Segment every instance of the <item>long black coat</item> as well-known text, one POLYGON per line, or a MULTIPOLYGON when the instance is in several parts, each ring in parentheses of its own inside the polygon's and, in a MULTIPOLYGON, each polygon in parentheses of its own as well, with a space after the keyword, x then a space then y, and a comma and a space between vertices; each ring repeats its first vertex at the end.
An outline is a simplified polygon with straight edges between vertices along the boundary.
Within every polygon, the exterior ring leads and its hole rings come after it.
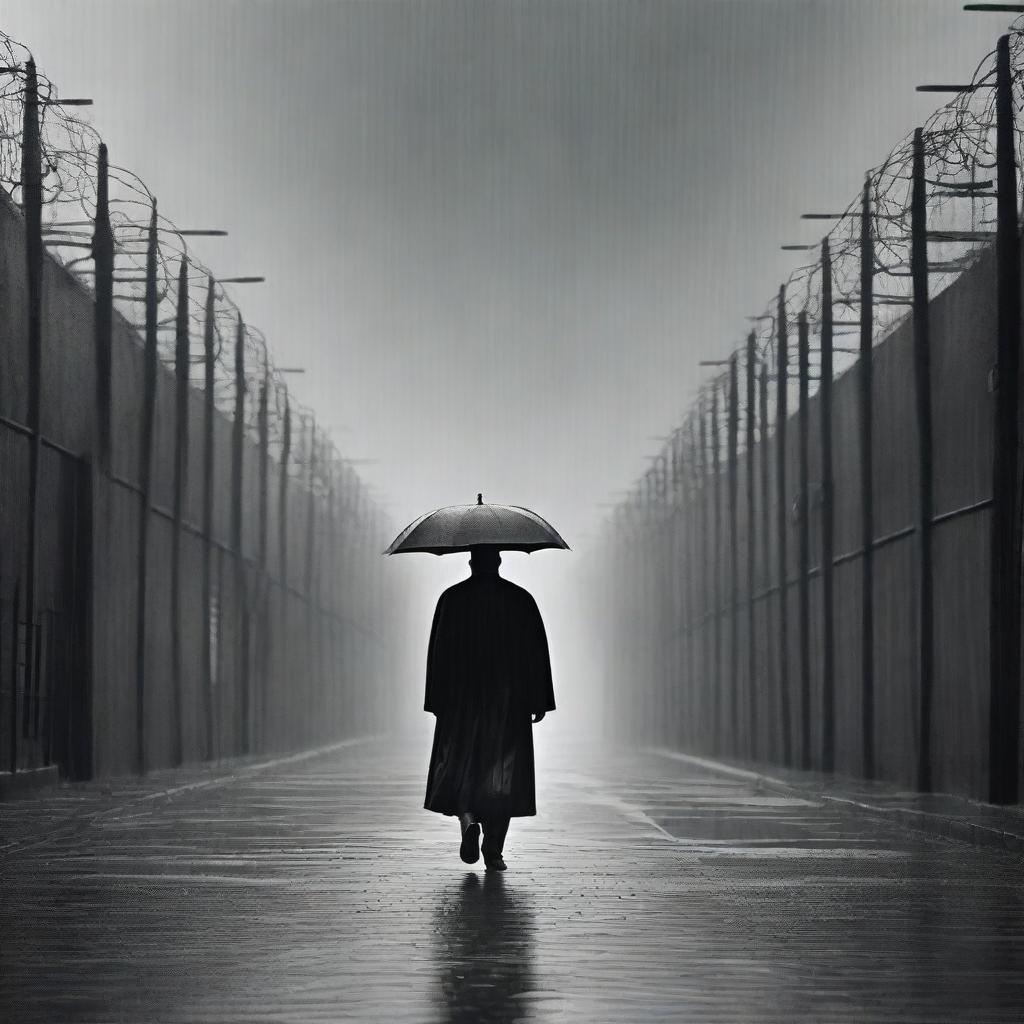
POLYGON ((535 815, 535 781, 531 714, 555 710, 549 654, 543 622, 533 597, 525 590, 494 573, 477 573, 444 591, 437 602, 428 646, 425 710, 437 716, 424 808, 447 816, 469 811, 478 819, 535 815))

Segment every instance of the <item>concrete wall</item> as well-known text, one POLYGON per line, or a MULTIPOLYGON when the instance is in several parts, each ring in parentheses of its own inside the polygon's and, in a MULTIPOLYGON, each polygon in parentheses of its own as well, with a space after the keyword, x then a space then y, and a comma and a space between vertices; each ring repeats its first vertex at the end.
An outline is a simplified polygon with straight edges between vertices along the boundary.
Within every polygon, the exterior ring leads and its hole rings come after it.
MULTIPOLYGON (((752 530, 747 520, 746 453, 738 459, 739 605, 733 634, 724 412, 722 414, 722 516, 689 555, 685 544, 672 546, 671 531, 699 530, 700 515, 696 504, 668 507, 669 524, 649 524, 625 538, 614 589, 606 589, 603 614, 619 620, 667 604, 644 641, 631 619, 605 630, 616 639, 611 664, 632 664, 655 691, 639 698, 646 710, 612 712, 633 723, 634 736, 782 762, 779 593, 763 593, 778 583, 775 424, 769 438, 770 476, 766 495, 761 485, 759 444, 752 453, 757 469, 752 530), (755 673, 752 681, 748 667, 747 549, 752 542, 756 553, 755 673), (703 575, 703 548, 721 551, 720 572, 710 581, 703 575), (735 731, 729 698, 735 649, 739 698, 735 731), (718 688, 726 734, 716 747, 713 709, 718 688), (713 637, 716 606, 721 624, 721 656, 715 660, 713 637), (767 501, 770 529, 766 539, 760 517, 767 501), (750 737, 750 701, 754 702, 757 735, 750 737), (683 577, 682 597, 674 596, 675 576, 683 577), (644 550, 661 553, 645 564, 644 550)), ((984 797, 988 790, 989 674, 989 510, 982 508, 935 525, 932 530, 935 593, 932 745, 934 788, 984 797)), ((995 284, 993 259, 989 253, 930 303, 935 516, 987 501, 991 494, 993 397, 988 376, 995 359, 995 284)), ((918 753, 918 537, 912 533, 876 549, 874 591, 875 741, 878 776, 913 786, 918 753)), ((908 315, 873 351, 875 537, 880 539, 914 525, 917 517, 918 463, 911 320, 908 315)), ((836 769, 854 776, 862 771, 861 672, 861 559, 856 556, 834 568, 835 626, 836 769)), ((859 551, 861 522, 857 366, 834 379, 832 411, 836 557, 859 551)), ((813 499, 810 514, 810 705, 812 766, 822 765, 822 657, 821 508, 813 499)), ((790 516, 787 528, 788 687, 790 728, 796 755, 800 749, 800 655, 797 523, 790 516)), ((808 400, 811 498, 821 477, 819 397, 808 400)), ((786 433, 787 507, 798 493, 798 419, 793 408, 786 433)), ((711 487, 695 500, 711 502, 711 487)), ((795 365, 795 325, 790 351, 795 365)))
MULTIPOLYGON (((334 520, 328 523, 325 499, 317 497, 314 535, 306 530, 309 497, 298 475, 289 479, 288 579, 280 579, 277 512, 278 466, 271 462, 267 572, 258 569, 258 449, 255 438, 246 436, 243 459, 243 534, 241 558, 229 549, 231 422, 218 412, 214 424, 214 524, 210 547, 219 620, 214 677, 214 751, 220 757, 250 751, 291 750, 378 726, 388 702, 392 655, 382 641, 398 595, 384 593, 377 554, 382 544, 370 525, 343 515, 337 501, 334 520), (243 719, 241 614, 246 594, 250 613, 248 721, 243 719), (315 543, 313 586, 306 592, 307 542, 315 543)), ((76 720, 74 728, 89 728, 92 770, 101 775, 130 772, 135 757, 137 552, 141 505, 138 493, 143 351, 137 332, 116 316, 113 341, 113 452, 110 478, 90 469, 94 383, 91 295, 53 260, 46 259, 43 306, 42 430, 45 442, 41 467, 37 609, 69 609, 89 593, 88 636, 79 637, 78 661, 53 678, 57 705, 87 691, 92 721, 76 720), (94 578, 83 579, 73 547, 88 544, 94 578)), ((16 428, 26 420, 27 376, 24 231, 20 212, 4 198, 0 208, 0 417, 0 480, 0 767, 5 767, 10 744, 10 656, 13 637, 11 599, 16 579, 24 589, 29 439, 16 428)), ((147 769, 169 765, 173 759, 173 699, 170 625, 174 423, 172 371, 162 366, 158 378, 148 561, 144 718, 147 769)), ((181 696, 184 760, 201 760, 204 748, 202 564, 208 540, 201 536, 203 395, 195 391, 189 405, 190 450, 181 542, 183 688, 181 696)), ((43 744, 23 741, 19 763, 26 768, 44 757, 43 744)))

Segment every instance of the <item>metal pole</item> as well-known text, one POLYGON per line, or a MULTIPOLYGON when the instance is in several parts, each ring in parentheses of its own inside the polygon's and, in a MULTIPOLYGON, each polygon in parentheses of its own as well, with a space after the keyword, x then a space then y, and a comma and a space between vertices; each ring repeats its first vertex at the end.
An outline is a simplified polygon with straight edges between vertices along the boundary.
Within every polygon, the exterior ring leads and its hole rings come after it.
POLYGON ((179 766, 183 761, 182 664, 181 611, 181 538, 184 497, 187 482, 190 350, 188 296, 188 260, 183 256, 180 266, 177 295, 175 361, 175 443, 174 447, 171 576, 171 637, 172 693, 174 721, 172 741, 174 763, 179 766))
POLYGON ((327 495, 326 527, 327 531, 326 538, 329 551, 327 562, 329 574, 328 595, 330 616, 328 626, 328 667, 327 678, 329 682, 331 697, 330 734, 333 739, 341 736, 341 723, 338 698, 339 693, 334 667, 338 654, 338 637, 337 624, 339 612, 338 589, 341 575, 338 557, 338 529, 335 507, 337 478, 332 464, 328 477, 329 483, 327 495))
POLYGON ((243 470, 242 457, 243 447, 246 385, 245 378, 245 342, 246 332, 243 320, 239 313, 236 326, 236 335, 234 355, 234 412, 232 425, 231 532, 231 547, 240 561, 242 553, 242 484, 243 470))
POLYGON ((747 715, 748 742, 745 753, 751 758, 757 758, 757 706, 755 624, 755 599, 756 581, 755 577, 757 533, 755 519, 755 418, 757 414, 755 401, 756 341, 754 333, 750 332, 747 339, 746 352, 746 503, 747 563, 746 567, 747 585, 747 715))
POLYGON ((861 563, 861 678, 862 771, 865 778, 873 779, 875 775, 874 652, 874 513, 873 486, 873 350, 873 300, 874 254, 870 215, 870 181, 868 177, 863 188, 861 216, 860 317, 859 392, 860 475, 861 493, 861 544, 863 551, 861 563))
POLYGON ((111 465, 112 367, 112 341, 114 242, 109 219, 108 156, 106 145, 101 143, 98 151, 97 194, 92 251, 94 262, 94 332, 95 390, 94 406, 95 460, 102 473, 109 473, 111 465))
MULTIPOLYGON (((769 371, 767 363, 762 361, 758 378, 758 398, 760 481, 760 521, 762 578, 766 587, 771 581, 770 523, 771 517, 770 494, 770 466, 768 418, 768 383, 769 371)), ((765 648, 762 663, 762 678, 766 681, 763 687, 766 707, 770 688, 770 668, 773 664, 773 653, 772 632, 770 626, 770 604, 765 601, 763 614, 765 648)), ((774 744, 766 738, 766 747, 774 752, 774 744)))
POLYGON ((822 306, 819 400, 821 461, 821 565, 823 628, 822 669, 822 769, 827 772, 835 771, 835 688, 834 665, 835 637, 834 601, 834 487, 832 433, 833 324, 832 297, 832 267, 828 237, 822 240, 822 306))
POLYGON ((1008 35, 998 40, 996 109, 997 113, 997 335, 990 571, 990 724, 989 798, 993 803, 1012 804, 1019 800, 1020 705, 1021 667, 1021 523, 1019 393, 1021 309, 1021 266, 1012 81, 1008 35))
POLYGON ((257 644, 258 654, 257 677, 259 691, 258 732, 259 750, 266 751, 268 738, 267 729, 269 700, 270 634, 268 557, 269 454, 269 362, 264 351, 263 376, 260 387, 258 405, 259 485, 258 532, 259 586, 258 612, 261 622, 257 644))
POLYGON ((722 554, 722 529, 720 450, 720 439, 718 413, 718 383, 712 387, 711 404, 711 434, 714 537, 713 546, 713 584, 714 588, 713 627, 714 660, 713 679, 713 722, 711 732, 715 753, 722 752, 722 691, 723 683, 722 660, 722 593, 723 589, 722 554))
POLYGON ((315 545, 314 541, 315 509, 315 485, 317 466, 317 444, 315 423, 310 416, 308 420, 308 453, 309 457, 307 478, 306 550, 304 580, 304 590, 311 609, 313 601, 312 589, 315 545))
POLYGON ((681 475, 679 444, 679 433, 676 429, 670 439, 668 530, 671 542, 671 555, 667 569, 669 594, 671 599, 668 634, 670 643, 668 689, 666 706, 667 710, 664 732, 668 742, 678 744, 680 738, 678 732, 682 677, 682 663, 685 632, 685 613, 682 584, 685 561, 682 536, 681 475))
POLYGON ((692 711, 691 698, 694 681, 692 666, 692 626, 693 608, 691 582, 694 575, 691 540, 692 519, 691 504, 691 488, 684 447, 683 427, 679 427, 676 437, 676 446, 679 495, 678 524, 680 562, 676 569, 679 591, 679 628, 680 644, 677 681, 677 719, 674 730, 675 742, 682 746, 688 745, 692 711))
POLYGON ((700 510, 703 499, 700 489, 700 464, 697 454, 697 434, 692 417, 701 415, 699 407, 691 414, 687 431, 689 442, 690 456, 687 469, 688 501, 687 543, 689 547, 689 578, 687 583, 689 610, 689 681, 687 697, 687 720, 686 727, 689 744, 696 746, 701 733, 700 712, 700 688, 703 668, 700 663, 701 619, 701 603, 700 599, 702 560, 702 547, 700 543, 700 510))
POLYGON ((234 555, 235 577, 235 595, 240 613, 239 663, 238 668, 239 694, 239 736, 241 753, 248 753, 250 746, 250 642, 249 600, 244 558, 242 526, 243 506, 242 488, 243 478, 243 450, 246 384, 245 375, 245 351, 246 329, 240 313, 236 325, 234 395, 234 411, 232 425, 231 549, 234 555))
MULTIPOLYGON (((288 567, 288 492, 289 462, 291 446, 291 419, 290 404, 286 395, 285 401, 278 495, 278 536, 281 610, 278 617, 279 633, 276 643, 279 651, 279 663, 286 678, 291 669, 289 662, 290 633, 288 627, 288 611, 290 599, 288 567)), ((284 743, 291 744, 293 737, 294 699, 283 700, 284 718, 281 736, 284 743)))
POLYGON ((36 611, 36 587, 38 552, 39 489, 41 444, 42 365, 42 330, 41 313, 43 278, 42 213, 42 177, 38 109, 38 91, 35 62, 31 59, 27 62, 23 124, 21 179, 26 251, 28 373, 27 425, 29 436, 25 609, 26 623, 26 652, 22 717, 23 736, 29 736, 30 713, 37 696, 38 686, 33 673, 34 626, 36 611))
POLYGON ((649 512, 647 534, 648 596, 648 611, 652 632, 650 649, 652 653, 651 676, 655 685, 655 695, 648 708, 648 722, 644 740, 660 739, 659 725, 662 714, 661 700, 664 693, 664 651, 663 636, 664 596, 662 592, 662 564, 655 557, 655 552, 662 549, 662 517, 660 471, 661 457, 653 465, 649 476, 648 503, 649 512))
POLYGON ((694 573, 689 540, 690 521, 689 504, 690 489, 685 458, 683 429, 680 425, 674 436, 674 457, 676 461, 677 496, 676 501, 676 531, 678 547, 678 562, 675 568, 675 573, 678 596, 678 618, 676 626, 679 640, 676 677, 674 682, 676 697, 675 703, 676 715, 673 724, 674 743, 678 746, 684 745, 686 735, 688 698, 692 681, 689 666, 691 643, 690 625, 691 611, 689 580, 694 573))
POLYGON ((145 294, 145 339, 143 381, 143 403, 139 458, 139 517, 136 588, 136 723, 135 750, 136 772, 143 775, 146 770, 145 716, 146 679, 146 622, 149 526, 151 507, 152 458, 158 361, 157 342, 157 210, 155 199, 151 211, 147 248, 145 294))
POLYGON ((785 289, 784 284, 780 289, 778 301, 777 330, 776 464, 777 540, 777 565, 779 604, 779 674, 778 685, 782 723, 783 762, 787 765, 792 765, 792 728, 790 704, 788 670, 787 523, 786 462, 786 445, 788 366, 788 348, 785 289))
POLYGON ((278 496, 278 526, 279 570, 283 596, 286 600, 288 586, 287 547, 288 474, 291 443, 291 423, 290 404, 286 396, 283 420, 283 433, 278 496))
POLYGON ((314 591, 314 571, 316 544, 315 513, 316 504, 315 487, 317 463, 317 442, 315 421, 309 416, 308 425, 308 456, 306 534, 306 560, 304 578, 306 629, 307 640, 306 644, 307 668, 304 682, 306 693, 304 704, 303 741, 309 743, 314 737, 310 734, 313 727, 312 713, 319 699, 319 694, 314 692, 318 679, 314 668, 318 644, 319 618, 317 596, 314 591))
POLYGON ((798 375, 799 387, 798 432, 798 595, 800 696, 800 768, 809 770, 811 765, 810 712, 811 689, 810 676, 810 615, 809 582, 810 555, 809 518, 809 421, 808 396, 809 374, 809 344, 807 315, 804 309, 798 314, 798 375))
POLYGON ((729 378, 727 436, 729 524, 730 538, 730 727, 731 734, 725 748, 737 754, 740 749, 739 722, 739 564, 738 519, 738 430, 739 408, 738 379, 738 361, 735 354, 729 359, 729 378))
POLYGON ((264 371, 258 398, 259 487, 258 528, 258 557, 261 571, 266 574, 268 554, 268 516, 269 480, 269 364, 264 354, 264 371))
POLYGON ((659 489, 660 536, 655 541, 670 556, 658 564, 661 580, 660 592, 662 598, 661 619, 662 645, 662 684, 660 726, 660 739, 664 742, 670 741, 676 676, 674 660, 677 643, 675 591, 674 578, 678 570, 676 546, 674 538, 674 509, 671 499, 670 461, 667 451, 660 460, 659 489))
POLYGON ((655 669, 657 681, 657 698, 652 705, 651 737, 660 742, 664 740, 663 729, 666 717, 664 704, 667 692, 668 667, 667 662, 667 641, 668 601, 665 588, 667 568, 670 562, 670 553, 666 546, 666 510, 665 499, 667 478, 665 457, 662 453, 653 466, 653 516, 650 531, 650 562, 653 582, 652 597, 652 620, 657 630, 655 651, 656 655, 655 669), (655 554, 659 551, 669 558, 659 558, 655 554))
POLYGON ((932 786, 931 741, 933 665, 933 576, 931 541, 933 502, 932 428, 927 240, 927 202, 924 169, 923 131, 919 128, 914 132, 911 216, 911 271, 913 290, 913 337, 915 392, 918 431, 919 487, 918 515, 919 589, 918 678, 919 682, 919 743, 917 773, 918 789, 929 792, 932 786))
POLYGON ((645 630, 641 676, 644 682, 644 697, 636 739, 648 740, 651 715, 651 706, 649 690, 653 673, 653 661, 652 654, 656 645, 656 631, 653 619, 651 593, 652 588, 651 529, 653 514, 651 496, 651 476, 649 472, 644 476, 643 517, 640 554, 641 578, 640 621, 644 624, 645 630))
POLYGON ((215 409, 214 400, 216 352, 215 347, 215 280, 209 276, 204 323, 204 424, 203 447, 203 498, 202 521, 203 545, 202 577, 203 597, 203 642, 204 758, 211 761, 214 756, 213 655, 211 602, 212 594, 213 504, 214 426, 215 409))
POLYGON ((703 398, 699 408, 699 417, 700 523, 701 575, 704 614, 701 618, 702 641, 701 686, 702 690, 701 711, 702 722, 700 734, 704 740, 703 747, 708 750, 707 737, 713 735, 714 723, 707 720, 707 710, 713 706, 712 688, 713 636, 711 621, 715 608, 714 587, 711 570, 711 549, 709 501, 711 493, 709 475, 707 424, 703 398))

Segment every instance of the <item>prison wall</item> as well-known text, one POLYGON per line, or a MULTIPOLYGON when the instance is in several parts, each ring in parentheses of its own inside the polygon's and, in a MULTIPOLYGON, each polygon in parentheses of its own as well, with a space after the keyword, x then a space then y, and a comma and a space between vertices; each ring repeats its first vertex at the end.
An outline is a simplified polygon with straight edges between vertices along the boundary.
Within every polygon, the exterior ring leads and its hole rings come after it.
MULTIPOLYGON (((807 528, 810 554, 807 577, 809 612, 806 635, 800 621, 800 408, 790 404, 785 437, 786 495, 781 499, 776 481, 777 425, 736 458, 736 544, 734 573, 728 470, 725 458, 676 498, 651 499, 633 530, 625 530, 592 566, 593 616, 606 642, 609 731, 635 740, 769 764, 825 768, 822 535, 821 395, 814 392, 806 403, 808 459, 807 528), (779 588, 779 512, 785 520, 786 584, 779 588), (749 495, 747 460, 754 460, 754 491, 749 495), (621 679, 639 680, 632 697, 621 679), (804 649, 807 657, 808 692, 803 691, 804 649), (766 480, 761 467, 766 443, 769 471, 766 480), (809 728, 806 750, 803 735, 805 705, 809 728), (787 625, 783 633, 781 603, 785 601, 787 625)), ((995 254, 986 250, 975 265, 929 301, 934 509, 930 532, 935 596, 930 765, 933 789, 984 799, 989 790, 990 674, 989 587, 996 320, 995 254)), ((874 715, 875 777, 912 788, 916 784, 920 748, 920 595, 919 464, 912 314, 908 312, 872 349, 874 537, 874 715)), ((831 421, 833 438, 835 771, 852 776, 863 774, 861 501, 859 361, 833 379, 831 421)), ((790 354, 795 367, 795 325, 790 325, 790 354)), ((719 422, 724 446, 726 417, 719 422)))
MULTIPOLYGON (((19 208, 4 197, 0 204, 0 670, 0 763, 12 767, 11 730, 16 728, 13 768, 33 767, 62 749, 72 775, 111 775, 134 771, 139 700, 136 633, 140 521, 149 515, 143 715, 146 769, 176 764, 171 608, 175 423, 173 370, 158 365, 150 508, 144 511, 139 493, 144 353, 139 331, 115 312, 112 345, 112 447, 110 473, 101 472, 93 460, 94 358, 92 294, 53 259, 44 259, 42 308, 41 453, 38 509, 37 620, 52 617, 51 639, 41 635, 38 697, 25 693, 25 596, 29 474, 28 371, 25 227, 19 208), (37 703, 42 726, 23 728, 24 707, 37 703)), ((347 495, 312 495, 301 466, 289 471, 285 567, 279 550, 278 495, 281 467, 270 459, 266 565, 260 562, 258 525, 260 452, 256 436, 245 435, 242 456, 242 548, 234 552, 230 535, 232 422, 218 409, 213 420, 213 528, 210 537, 202 533, 204 397, 194 386, 187 405, 189 446, 181 535, 181 745, 185 763, 207 756, 207 718, 211 718, 213 757, 293 750, 360 733, 379 724, 388 711, 391 656, 384 634, 401 596, 387 591, 378 563, 383 537, 371 509, 355 509, 347 495), (203 561, 208 550, 212 569, 212 714, 206 712, 203 561)))

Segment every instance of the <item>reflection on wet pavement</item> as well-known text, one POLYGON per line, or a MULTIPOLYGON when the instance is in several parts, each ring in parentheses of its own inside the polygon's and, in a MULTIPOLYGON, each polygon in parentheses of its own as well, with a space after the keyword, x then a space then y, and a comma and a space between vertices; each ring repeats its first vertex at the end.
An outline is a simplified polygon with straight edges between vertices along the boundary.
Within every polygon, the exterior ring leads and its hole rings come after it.
POLYGON ((427 750, 415 745, 374 742, 171 791, 155 779, 63 792, 0 808, 0 1021, 37 1022, 389 1022, 600 1022, 1017 1021, 1024 1019, 1024 939, 1019 862, 1009 856, 879 824, 813 800, 777 795, 653 753, 594 753, 564 745, 539 752, 539 817, 514 820, 505 849, 510 872, 492 875, 460 863, 458 824, 420 810, 427 750))
POLYGON ((434 920, 434 945, 433 956, 436 985, 434 1000, 443 1021, 453 1024, 469 1024, 480 1021, 509 1022, 529 1019, 527 998, 535 987, 534 971, 535 919, 529 896, 521 894, 501 873, 488 872, 481 874, 470 871, 457 883, 440 892, 434 920))

